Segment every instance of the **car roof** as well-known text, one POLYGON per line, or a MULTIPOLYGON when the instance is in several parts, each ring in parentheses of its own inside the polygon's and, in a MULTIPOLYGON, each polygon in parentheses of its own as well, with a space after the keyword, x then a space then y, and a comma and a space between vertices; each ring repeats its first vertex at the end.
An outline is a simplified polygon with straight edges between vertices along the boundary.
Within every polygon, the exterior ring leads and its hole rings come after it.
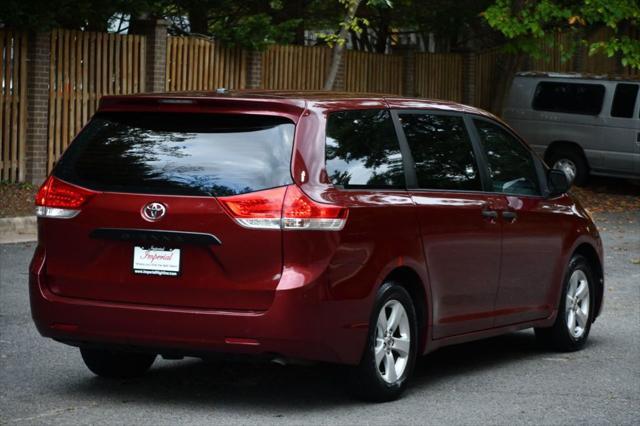
POLYGON ((640 75, 628 75, 606 74, 579 73, 577 72, 551 72, 529 71, 521 72, 516 73, 516 77, 545 78, 571 79, 586 80, 613 81, 623 81, 640 82, 640 75))
POLYGON ((330 111, 383 107, 406 109, 423 109, 443 111, 464 112, 496 118, 491 114, 478 108, 450 101, 431 99, 404 97, 394 94, 321 91, 267 90, 248 89, 244 90, 233 90, 219 89, 215 91, 192 91, 147 93, 128 95, 104 96, 99 110, 113 110, 118 109, 116 105, 124 106, 152 101, 171 103, 187 102, 188 100, 227 103, 239 103, 278 104, 291 110, 298 109, 302 111, 308 107, 320 107, 330 111), (109 108, 104 107, 108 104, 109 108))

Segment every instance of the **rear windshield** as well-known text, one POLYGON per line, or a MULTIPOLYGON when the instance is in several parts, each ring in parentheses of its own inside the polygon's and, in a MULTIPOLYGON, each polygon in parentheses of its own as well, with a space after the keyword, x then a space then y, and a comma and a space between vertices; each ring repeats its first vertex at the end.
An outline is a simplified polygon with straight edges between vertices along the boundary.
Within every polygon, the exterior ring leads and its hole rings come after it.
POLYGON ((53 172, 58 177, 69 182, 100 191, 181 195, 200 195, 223 196, 246 193, 291 184, 290 163, 294 131, 294 123, 279 117, 251 115, 220 115, 161 113, 129 113, 97 114, 71 145, 53 172))

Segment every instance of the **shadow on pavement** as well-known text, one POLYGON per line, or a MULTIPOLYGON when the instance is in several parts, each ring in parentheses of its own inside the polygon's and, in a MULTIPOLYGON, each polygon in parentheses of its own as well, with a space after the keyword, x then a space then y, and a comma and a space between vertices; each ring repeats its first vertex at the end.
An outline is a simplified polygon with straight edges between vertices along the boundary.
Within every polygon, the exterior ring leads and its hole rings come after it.
MULTIPOLYGON (((284 412, 298 412, 302 406, 307 410, 324 409, 329 406, 347 406, 361 403, 348 395, 345 380, 348 369, 341 366, 322 364, 307 366, 290 365, 285 367, 271 363, 259 362, 238 362, 204 361, 195 359, 158 363, 146 376, 137 379, 116 381, 97 378, 87 371, 81 380, 62 383, 57 391, 75 399, 78 394, 124 404, 131 402, 160 405, 184 405, 194 408, 198 406, 209 409, 219 403, 227 407, 276 410, 284 412)), ((425 391, 431 386, 435 386, 487 368, 515 363, 528 359, 545 356, 546 352, 538 346, 531 331, 515 333, 486 340, 444 348, 424 357, 419 358, 409 392, 425 391)), ((590 345, 598 345, 597 340, 590 345)))

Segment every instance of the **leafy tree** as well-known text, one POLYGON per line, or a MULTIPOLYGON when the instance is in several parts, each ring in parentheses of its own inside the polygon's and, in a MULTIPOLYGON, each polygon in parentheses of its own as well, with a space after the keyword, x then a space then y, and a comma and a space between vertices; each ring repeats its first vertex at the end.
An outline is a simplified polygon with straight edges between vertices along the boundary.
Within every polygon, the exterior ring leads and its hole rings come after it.
POLYGON ((496 88, 496 96, 492 110, 499 111, 507 90, 511 83, 513 76, 527 54, 538 58, 543 55, 543 46, 552 44, 555 34, 562 32, 571 34, 570 41, 561 47, 563 60, 571 58, 579 47, 586 47, 590 55, 603 52, 610 57, 616 56, 622 65, 640 68, 640 41, 629 34, 637 33, 640 20, 640 2, 636 0, 497 0, 482 14, 489 25, 500 32, 509 41, 506 47, 509 54, 503 62, 501 76, 496 88), (603 28, 609 28, 611 36, 604 41, 590 41, 590 35, 603 28))
POLYGON ((510 48, 515 51, 527 53, 538 57, 542 55, 542 45, 551 43, 555 33, 562 31, 574 34, 573 42, 563 47, 565 59, 571 57, 578 46, 588 46, 590 54, 604 52, 610 57, 620 53, 622 65, 640 68, 640 40, 632 37, 628 33, 631 28, 637 29, 640 18, 640 2, 633 0, 498 0, 483 13, 490 26, 500 31, 510 42, 510 48), (612 36, 605 41, 591 42, 588 37, 591 32, 603 28, 611 28, 612 36))
MULTIPOLYGON (((324 37, 324 38, 332 48, 332 58, 330 67, 324 85, 324 90, 332 90, 342 58, 345 44, 350 31, 357 34, 363 31, 363 26, 368 26, 369 22, 364 18, 355 17, 362 0, 338 0, 338 3, 344 7, 345 11, 342 20, 338 23, 339 29, 336 34, 332 34, 324 37)), ((367 5, 377 7, 392 7, 391 0, 366 0, 367 5)))

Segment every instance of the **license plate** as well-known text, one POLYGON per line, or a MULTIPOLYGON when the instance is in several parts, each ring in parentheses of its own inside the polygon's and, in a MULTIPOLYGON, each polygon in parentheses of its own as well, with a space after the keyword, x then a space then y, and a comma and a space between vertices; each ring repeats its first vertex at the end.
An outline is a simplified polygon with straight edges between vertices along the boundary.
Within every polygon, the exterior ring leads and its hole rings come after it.
POLYGON ((147 248, 145 247, 135 246, 133 256, 133 272, 136 274, 165 276, 178 276, 180 272, 180 249, 170 249, 153 247, 147 248))

